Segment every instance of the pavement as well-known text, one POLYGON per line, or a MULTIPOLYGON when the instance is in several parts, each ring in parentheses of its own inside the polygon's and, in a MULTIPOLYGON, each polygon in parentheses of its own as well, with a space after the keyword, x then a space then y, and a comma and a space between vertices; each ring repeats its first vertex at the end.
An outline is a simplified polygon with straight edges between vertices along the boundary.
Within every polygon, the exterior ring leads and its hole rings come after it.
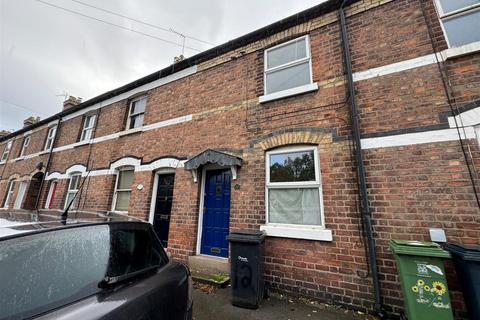
POLYGON ((194 290, 193 296, 194 300, 194 320, 213 320, 217 319, 226 320, 299 320, 303 319, 314 320, 346 320, 375 319, 373 318, 351 310, 340 309, 324 304, 319 304, 302 299, 293 298, 278 294, 272 294, 271 297, 264 301, 258 309, 254 310, 241 308, 232 306, 230 299, 231 295, 231 290, 229 287, 221 289, 207 289, 203 288, 199 289, 198 285, 194 290))

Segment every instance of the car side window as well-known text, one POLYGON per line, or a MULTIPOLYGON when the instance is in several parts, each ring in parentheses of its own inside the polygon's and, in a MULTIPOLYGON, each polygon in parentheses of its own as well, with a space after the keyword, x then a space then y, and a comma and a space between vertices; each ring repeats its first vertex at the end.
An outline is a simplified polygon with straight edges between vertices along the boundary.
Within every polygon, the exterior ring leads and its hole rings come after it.
POLYGON ((110 256, 109 268, 107 272, 107 277, 116 277, 125 275, 154 266, 162 266, 166 261, 163 255, 163 251, 158 245, 148 230, 131 230, 120 229, 116 230, 112 230, 110 240, 112 249, 110 256))

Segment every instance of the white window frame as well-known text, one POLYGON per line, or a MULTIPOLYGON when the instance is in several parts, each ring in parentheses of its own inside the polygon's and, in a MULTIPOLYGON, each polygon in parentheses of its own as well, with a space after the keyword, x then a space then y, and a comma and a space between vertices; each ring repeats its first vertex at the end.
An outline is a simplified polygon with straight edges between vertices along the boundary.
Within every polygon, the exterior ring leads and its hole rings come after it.
POLYGON ((6 143, 8 144, 6 144, 0 160, 0 163, 5 163, 8 159, 10 152, 12 148, 13 142, 12 140, 11 140, 6 143))
POLYGON ((5 195, 4 202, 5 200, 3 207, 4 209, 8 209, 9 207, 9 205, 8 205, 11 199, 13 198, 15 182, 17 181, 13 180, 13 179, 9 181, 9 183, 7 187, 7 192, 5 195))
POLYGON ((441 27, 448 46, 450 48, 452 48, 445 28, 444 25, 444 20, 448 20, 449 19, 454 18, 480 10, 480 3, 471 5, 468 6, 448 13, 444 13, 440 0, 435 0, 435 5, 438 14, 441 27))
POLYGON ((56 135, 57 127, 56 125, 49 128, 47 134, 47 138, 45 143, 44 150, 49 150, 53 148, 54 140, 56 135))
POLYGON ((82 130, 80 138, 80 141, 84 141, 89 140, 93 138, 93 132, 96 122, 96 116, 95 114, 93 115, 89 115, 84 117, 84 121, 82 130), (92 122, 89 126, 90 119, 92 119, 91 122, 92 122))
POLYGON ((323 200, 323 190, 321 180, 320 165, 320 161, 318 153, 318 147, 314 145, 302 145, 300 146, 283 147, 266 152, 265 159, 265 170, 266 174, 265 187, 265 225, 260 228, 267 232, 267 236, 274 236, 291 238, 308 239, 315 240, 332 241, 332 231, 325 228, 323 200), (281 223, 269 223, 269 189, 286 189, 288 188, 317 188, 319 193, 320 225, 285 224, 281 223), (278 182, 270 182, 270 157, 273 155, 295 152, 304 152, 306 151, 313 151, 314 157, 315 181, 278 182))
POLYGON ((474 127, 475 132, 477 140, 477 141, 480 147, 480 124, 479 124, 475 126, 474 127))
POLYGON ((74 194, 74 198, 75 197, 71 206, 70 205, 70 209, 77 209, 76 205, 76 201, 79 200, 76 198, 76 194, 79 192, 81 183, 82 175, 83 174, 79 172, 75 172, 71 174, 70 175, 66 196, 65 198, 64 209, 66 209, 69 203, 68 201, 69 197, 69 194, 74 194), (78 189, 71 189, 71 184, 73 180, 73 177, 79 177, 79 180, 78 189))
POLYGON ((147 96, 142 96, 131 100, 129 104, 129 108, 128 113, 126 125, 126 130, 134 130, 143 127, 145 118, 143 120, 142 125, 138 127, 130 128, 130 125, 132 117, 135 117, 143 114, 144 118, 147 106, 147 96), (142 112, 131 114, 132 106, 137 102, 142 100, 145 99, 145 110, 142 112))
POLYGON ((24 137, 24 141, 23 142, 21 151, 20 156, 21 157, 25 156, 26 154, 26 150, 29 144, 30 140, 30 135, 28 135, 24 137))
POLYGON ((309 36, 305 35, 306 36, 299 37, 267 49, 264 52, 264 70, 263 74, 264 86, 264 96, 260 97, 260 102, 265 102, 276 99, 306 92, 307 92, 319 89, 317 83, 313 83, 313 75, 310 43, 309 36), (287 89, 270 93, 267 93, 267 74, 280 70, 290 68, 308 61, 309 63, 310 82, 308 84, 297 87, 287 89), (306 51, 306 57, 277 66, 268 69, 268 52, 285 46, 302 39, 305 39, 306 51))
POLYGON ((130 196, 129 205, 130 205, 131 196, 132 192, 132 188, 128 189, 118 189, 119 178, 122 171, 133 171, 133 176, 135 173, 135 168, 133 167, 124 167, 118 169, 117 168, 115 185, 113 198, 111 211, 114 212, 123 213, 127 213, 128 211, 129 210, 124 211, 120 211, 115 209, 116 205, 118 192, 130 192, 130 196))

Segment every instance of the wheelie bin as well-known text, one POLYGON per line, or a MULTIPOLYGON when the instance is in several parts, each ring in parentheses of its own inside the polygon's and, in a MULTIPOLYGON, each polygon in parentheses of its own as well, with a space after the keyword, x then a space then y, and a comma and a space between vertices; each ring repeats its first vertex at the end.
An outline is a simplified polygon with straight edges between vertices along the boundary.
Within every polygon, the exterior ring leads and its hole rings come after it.
POLYGON ((389 244, 396 258, 398 272, 404 300, 406 317, 410 320, 449 320, 453 319, 453 315, 446 278, 443 259, 450 258, 450 254, 441 248, 438 244, 431 242, 410 241, 404 240, 390 240, 389 244))
POLYGON ((470 319, 480 319, 480 245, 465 245, 449 243, 446 248, 451 254, 455 265, 456 273, 463 291, 463 294, 467 309, 470 319))
POLYGON ((227 239, 231 245, 231 268, 232 290, 232 304, 241 307, 255 309, 259 307, 264 295, 264 252, 264 246, 265 232, 257 230, 241 230, 228 234, 227 239))

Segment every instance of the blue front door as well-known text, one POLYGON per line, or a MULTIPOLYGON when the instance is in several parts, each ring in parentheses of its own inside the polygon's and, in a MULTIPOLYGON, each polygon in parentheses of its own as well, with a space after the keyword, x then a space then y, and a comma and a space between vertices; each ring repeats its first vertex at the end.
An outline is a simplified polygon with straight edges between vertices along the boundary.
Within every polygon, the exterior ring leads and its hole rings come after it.
POLYGON ((201 254, 223 257, 228 257, 228 241, 225 239, 229 232, 230 208, 231 182, 231 173, 229 169, 227 170, 212 170, 206 171, 204 194, 204 203, 201 246, 201 254))

